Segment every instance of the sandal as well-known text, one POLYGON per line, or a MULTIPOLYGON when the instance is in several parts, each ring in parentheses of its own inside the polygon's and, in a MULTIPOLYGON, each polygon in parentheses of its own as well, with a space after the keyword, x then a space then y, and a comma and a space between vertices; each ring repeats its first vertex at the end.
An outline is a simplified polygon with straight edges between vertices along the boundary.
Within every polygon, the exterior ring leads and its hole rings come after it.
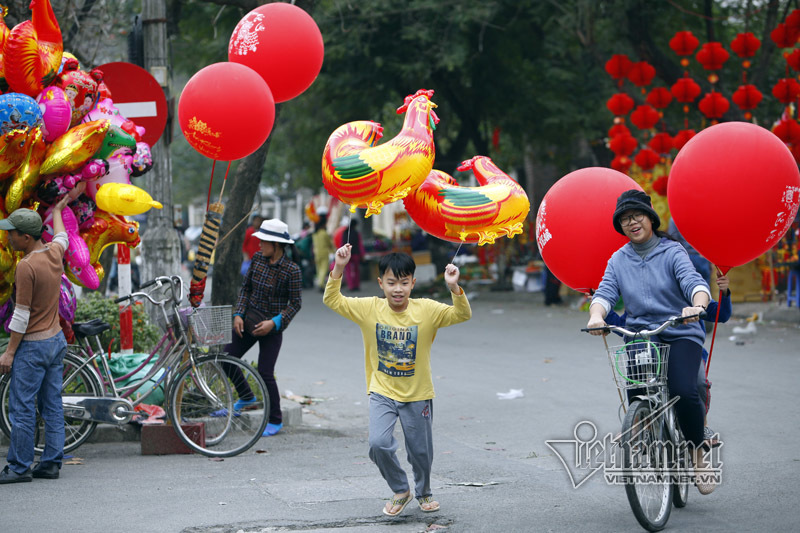
POLYGON ((433 500, 432 496, 426 496, 424 497, 418 497, 417 499, 420 509, 424 512, 434 512, 439 511, 440 507, 439 503, 433 500), (428 508, 424 508, 423 505, 433 505, 428 508))
POLYGON ((393 497, 390 501, 391 507, 400 506, 400 507, 397 511, 393 513, 387 510, 387 509, 384 505, 383 509, 383 513, 389 516, 396 516, 400 514, 405 508, 411 500, 412 498, 410 490, 407 495, 403 497, 393 497))

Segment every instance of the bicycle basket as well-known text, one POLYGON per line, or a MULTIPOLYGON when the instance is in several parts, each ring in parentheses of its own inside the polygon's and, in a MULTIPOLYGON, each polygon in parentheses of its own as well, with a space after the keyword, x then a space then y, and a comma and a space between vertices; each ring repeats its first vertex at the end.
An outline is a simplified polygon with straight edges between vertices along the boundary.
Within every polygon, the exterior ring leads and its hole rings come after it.
POLYGON ((206 346, 221 345, 230 343, 232 339, 232 306, 208 306, 196 308, 188 317, 190 326, 195 344, 206 346))
POLYGON ((670 346, 667 344, 638 339, 623 345, 608 347, 609 361, 612 367, 616 385, 620 389, 632 389, 646 387, 659 386, 666 383, 669 351, 670 346))

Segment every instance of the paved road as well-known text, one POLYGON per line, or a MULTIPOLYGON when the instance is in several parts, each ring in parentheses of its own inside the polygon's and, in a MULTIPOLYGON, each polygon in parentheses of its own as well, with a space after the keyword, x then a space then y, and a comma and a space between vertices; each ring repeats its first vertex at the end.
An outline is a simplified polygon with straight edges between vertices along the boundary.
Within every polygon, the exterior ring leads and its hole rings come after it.
MULTIPOLYGON (((0 487, 1 531, 160 532, 372 531, 417 532, 444 528, 448 531, 640 531, 621 488, 607 485, 598 475, 574 490, 564 469, 544 441, 570 438, 577 423, 591 420, 602 434, 618 431, 617 400, 601 340, 578 332, 587 316, 569 307, 545 308, 539 295, 482 293, 473 299, 473 321, 440 331, 434 347, 435 405, 435 457, 433 487, 443 511, 430 515, 410 506, 400 518, 388 518, 379 512, 390 492, 367 457, 367 413, 361 340, 356 327, 323 308, 319 292, 305 292, 305 305, 286 335, 276 374, 281 389, 320 399, 303 413, 303 425, 261 441, 251 452, 219 462, 199 456, 140 456, 138 443, 88 444, 74 452, 83 464, 64 466, 61 479, 0 487), (496 393, 522 388, 524 397, 499 401, 496 393)), ((706 498, 692 489, 688 508, 674 511, 667 528, 674 531, 794 531, 799 520, 800 418, 797 378, 800 373, 800 327, 796 324, 761 324, 756 335, 736 337, 743 345, 730 340, 736 321, 720 327, 712 366, 713 400, 709 423, 723 434, 723 486, 706 498)))

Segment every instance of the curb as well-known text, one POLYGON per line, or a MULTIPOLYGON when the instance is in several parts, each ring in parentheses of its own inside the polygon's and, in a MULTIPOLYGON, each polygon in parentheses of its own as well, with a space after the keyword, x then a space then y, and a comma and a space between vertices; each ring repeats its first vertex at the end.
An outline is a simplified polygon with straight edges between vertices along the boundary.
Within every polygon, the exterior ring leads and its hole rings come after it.
MULTIPOLYGON (((130 423, 122 426, 108 424, 98 424, 91 437, 85 442, 92 443, 141 442, 141 425, 130 423)), ((284 427, 298 426, 302 424, 302 405, 282 397, 281 401, 282 413, 284 427)), ((0 445, 5 446, 9 445, 9 439, 0 431, 0 445)))

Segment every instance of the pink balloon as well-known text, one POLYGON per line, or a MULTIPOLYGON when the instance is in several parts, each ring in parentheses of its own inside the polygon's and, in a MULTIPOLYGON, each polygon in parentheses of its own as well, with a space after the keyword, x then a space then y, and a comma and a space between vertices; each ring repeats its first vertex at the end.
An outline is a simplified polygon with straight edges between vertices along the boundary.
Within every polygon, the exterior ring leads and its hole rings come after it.
POLYGON ((72 108, 65 92, 61 88, 54 86, 49 86, 39 94, 36 100, 42 113, 44 126, 43 130, 46 142, 52 142, 63 134, 69 129, 71 118, 72 108))
POLYGON ((792 154, 783 142, 770 131, 747 122, 728 122, 706 128, 686 143, 675 158, 668 181, 667 195, 671 214, 681 234, 699 253, 726 272, 732 267, 744 264, 758 257, 776 244, 789 228, 797 213, 800 202, 800 173, 792 154))
POLYGON ((85 193, 95 202, 97 192, 102 185, 109 183, 120 183, 130 185, 130 178, 132 171, 132 166, 133 156, 123 155, 121 156, 114 156, 108 159, 108 172, 98 178, 87 181, 85 193))
POLYGON ((136 134, 141 138, 145 132, 145 128, 136 125, 122 114, 110 98, 105 98, 100 100, 94 108, 88 112, 81 122, 83 123, 102 119, 110 120, 113 125, 119 126, 132 135, 136 134))
POLYGON ((628 242, 627 238, 615 231, 612 219, 617 199, 622 192, 632 189, 643 190, 636 182, 623 173, 608 168, 590 167, 575 171, 561 178, 548 190, 538 210, 536 222, 536 238, 539 251, 546 265, 555 276, 566 285, 580 292, 596 290, 603 276, 608 260, 614 252, 628 242))
MULTIPOLYGON (((93 290, 98 288, 100 281, 96 271, 90 262, 90 254, 87 244, 80 235, 77 219, 69 207, 65 207, 62 211, 62 218, 69 240, 69 245, 65 253, 65 260, 69 268, 75 276, 85 287, 93 290)), ((51 242, 53 238, 52 206, 46 213, 42 237, 47 242, 51 242)))

